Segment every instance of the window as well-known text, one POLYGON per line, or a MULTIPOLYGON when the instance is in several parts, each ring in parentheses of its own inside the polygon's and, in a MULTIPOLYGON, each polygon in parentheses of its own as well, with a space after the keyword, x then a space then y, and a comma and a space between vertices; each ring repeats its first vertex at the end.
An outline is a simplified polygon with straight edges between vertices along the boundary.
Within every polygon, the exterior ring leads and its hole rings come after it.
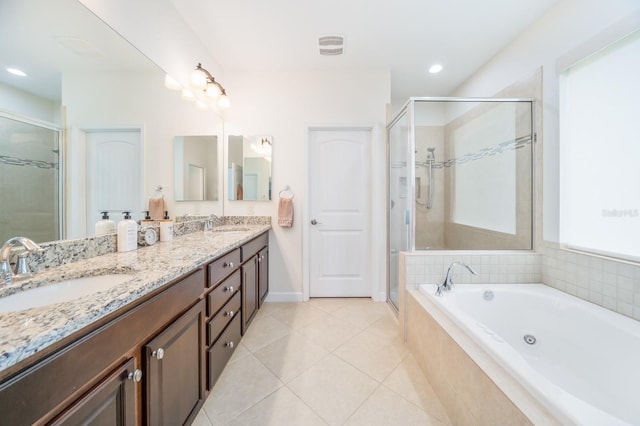
POLYGON ((570 247, 640 261, 640 31, 636 31, 566 70, 560 77, 560 239, 570 247))

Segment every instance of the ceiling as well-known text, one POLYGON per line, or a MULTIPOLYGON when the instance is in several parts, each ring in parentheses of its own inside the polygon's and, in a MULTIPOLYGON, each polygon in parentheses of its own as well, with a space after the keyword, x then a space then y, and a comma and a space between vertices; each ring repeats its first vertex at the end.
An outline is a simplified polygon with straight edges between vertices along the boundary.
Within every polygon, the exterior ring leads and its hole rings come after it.
POLYGON ((0 82, 51 100, 60 101, 61 92, 61 73, 66 72, 78 72, 159 70, 156 66, 130 44, 76 0, 1 0, 0 5, 0 29, 2 33, 0 40, 0 82), (28 73, 28 78, 17 77, 6 72, 5 67, 16 67, 28 73))
POLYGON ((324 0, 320 1, 288 0, 237 0, 231 1, 171 0, 175 7, 225 71, 330 70, 389 70, 391 77, 391 98, 402 102, 411 96, 447 96, 471 75, 519 34, 560 0, 324 0), (345 53, 340 56, 319 56, 317 42, 318 36, 337 33, 345 37, 345 53), (433 63, 441 63, 445 70, 434 75, 427 73, 433 63))

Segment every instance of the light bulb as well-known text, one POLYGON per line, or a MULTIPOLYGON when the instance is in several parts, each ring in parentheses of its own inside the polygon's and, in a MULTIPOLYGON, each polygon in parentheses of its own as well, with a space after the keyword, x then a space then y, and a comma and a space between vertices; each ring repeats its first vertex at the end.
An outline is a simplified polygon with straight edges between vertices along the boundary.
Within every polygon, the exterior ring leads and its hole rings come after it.
POLYGON ((214 99, 218 98, 221 94, 221 91, 217 84, 208 84, 206 90, 206 95, 211 98, 214 99))
POLYGON ((203 90, 206 88, 208 79, 207 80, 207 75, 200 69, 195 69, 192 74, 191 77, 191 85, 195 88, 197 88, 203 90))
POLYGON ((196 103, 196 107, 203 110, 208 108, 208 104, 203 100, 197 100, 196 103))
POLYGON ((218 105, 222 108, 228 108, 230 104, 228 97, 227 98, 226 94, 222 94, 218 100, 218 105))
POLYGON ((165 79, 165 87, 171 90, 182 90, 182 86, 173 78, 170 75, 166 74, 165 79))
POLYGON ((195 96, 193 92, 190 90, 186 88, 185 87, 182 91, 182 98, 186 100, 195 100, 195 96))

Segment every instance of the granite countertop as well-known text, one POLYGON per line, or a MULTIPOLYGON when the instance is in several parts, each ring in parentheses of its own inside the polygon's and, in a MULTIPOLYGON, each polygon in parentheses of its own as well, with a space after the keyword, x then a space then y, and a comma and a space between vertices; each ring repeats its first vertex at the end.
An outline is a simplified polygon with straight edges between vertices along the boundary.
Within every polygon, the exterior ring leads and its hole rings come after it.
POLYGON ((0 297, 48 284, 84 276, 117 273, 132 274, 132 278, 107 290, 66 302, 12 312, 0 312, 0 377, 4 370, 22 361, 49 346, 172 281, 270 229, 270 225, 243 225, 216 226, 213 231, 200 231, 177 237, 168 242, 159 242, 149 247, 140 247, 135 251, 120 253, 112 253, 48 269, 36 274, 27 281, 20 281, 0 290, 0 297))

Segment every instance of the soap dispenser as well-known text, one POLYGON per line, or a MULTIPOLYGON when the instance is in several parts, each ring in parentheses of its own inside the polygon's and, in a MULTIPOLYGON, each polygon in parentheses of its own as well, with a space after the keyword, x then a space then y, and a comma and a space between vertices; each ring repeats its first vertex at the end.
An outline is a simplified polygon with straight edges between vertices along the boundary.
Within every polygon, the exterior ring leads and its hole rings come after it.
POLYGON ((173 238, 173 220, 169 218, 168 211, 165 211, 164 217, 160 222, 160 241, 162 242, 171 241, 173 238))
POLYGON ((131 219, 130 212, 125 210, 124 215, 124 219, 119 222, 117 228, 117 252, 125 252, 135 250, 137 247, 137 223, 131 219))
POLYGON ((108 211, 101 211, 102 217, 95 225, 95 236, 100 236, 109 234, 116 233, 116 226, 114 221, 109 219, 108 211))

